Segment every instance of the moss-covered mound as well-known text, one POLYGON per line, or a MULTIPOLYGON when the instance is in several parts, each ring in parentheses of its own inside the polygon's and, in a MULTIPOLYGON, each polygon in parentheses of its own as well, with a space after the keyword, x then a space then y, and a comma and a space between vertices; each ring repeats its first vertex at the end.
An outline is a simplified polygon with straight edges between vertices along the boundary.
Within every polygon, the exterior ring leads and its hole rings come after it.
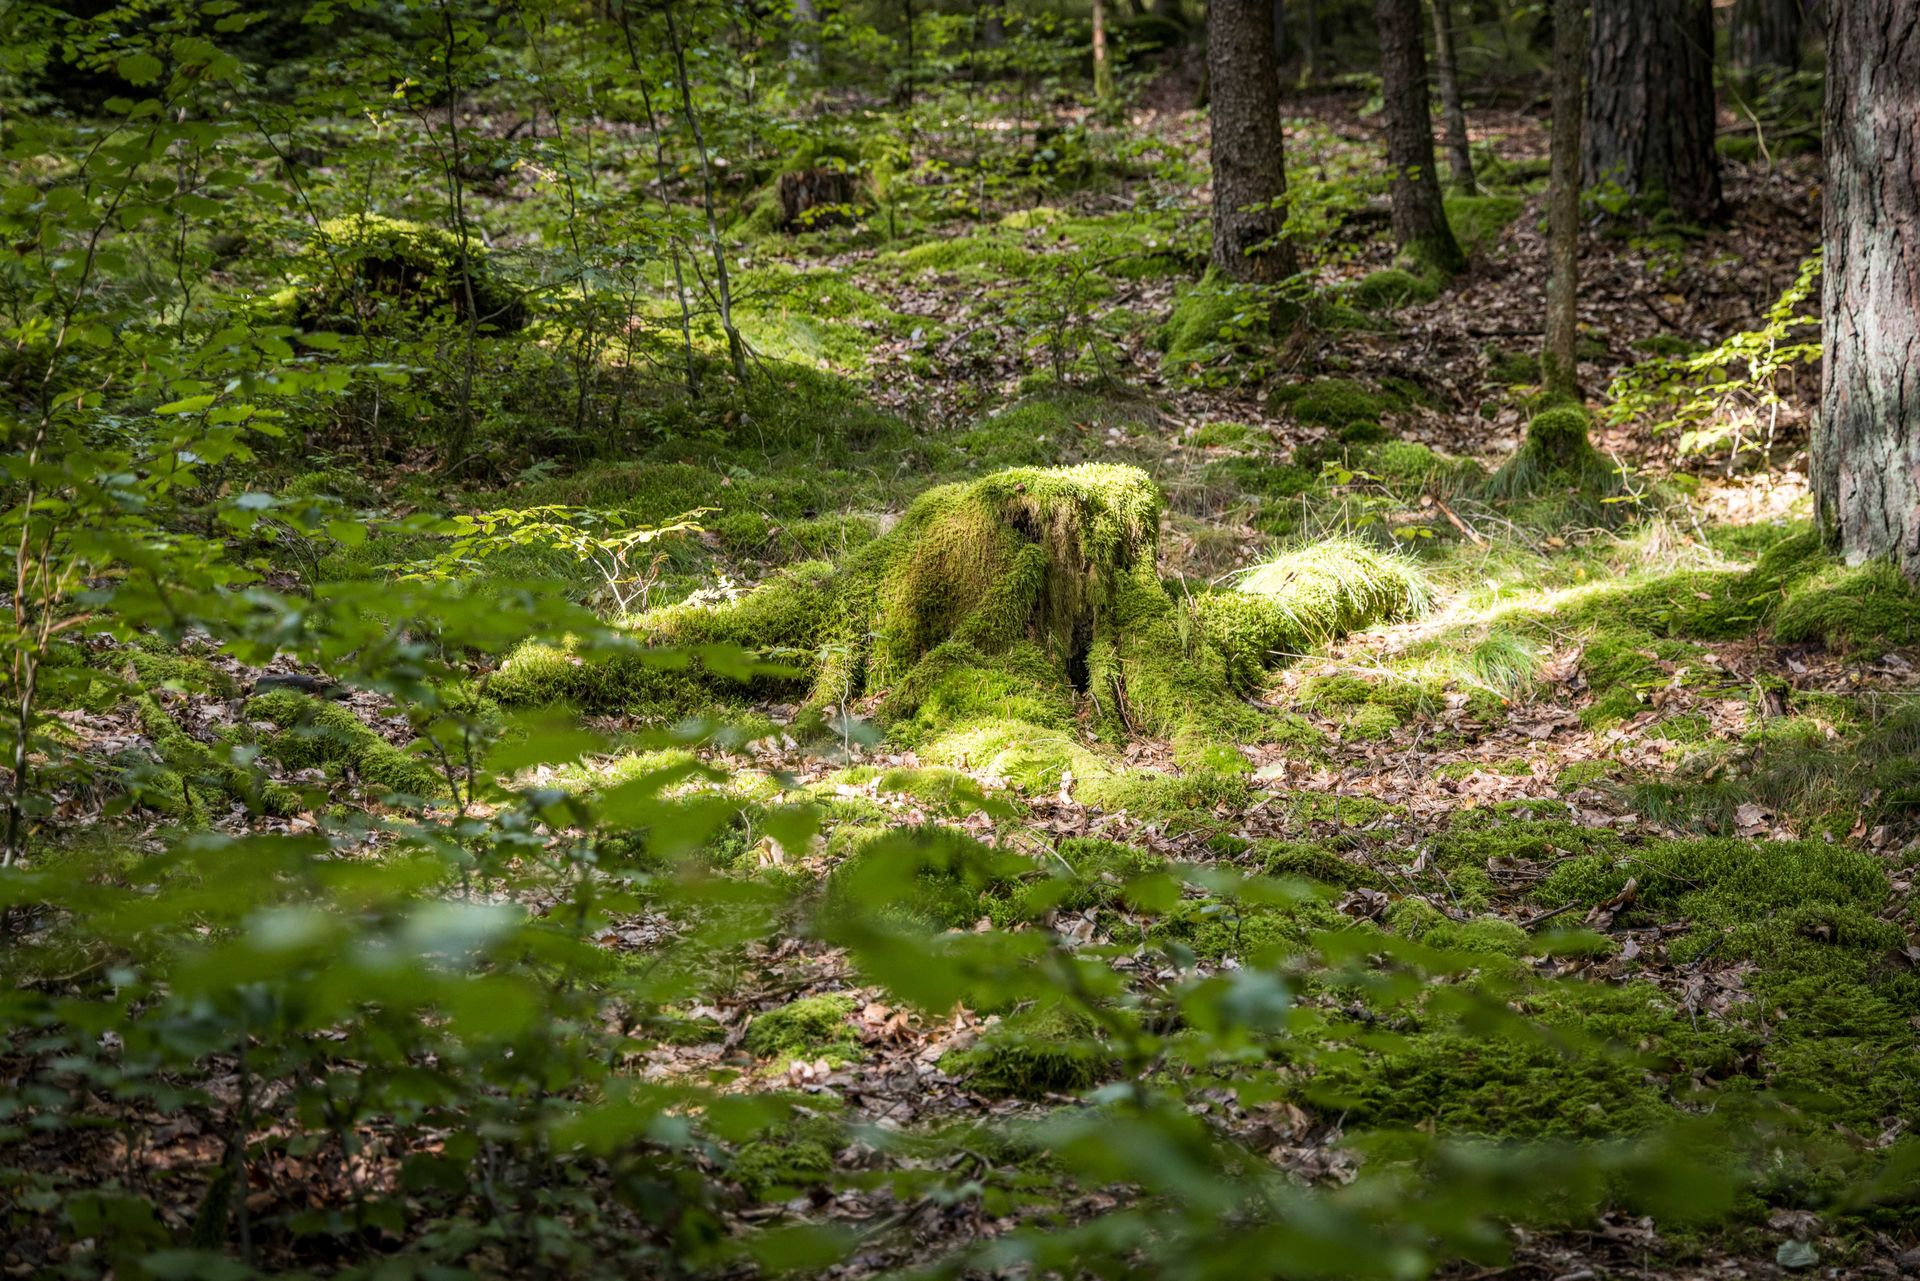
POLYGON ((359 215, 326 220, 304 250, 305 273, 312 282, 300 297, 296 317, 308 327, 350 330, 381 327, 438 314, 476 321, 500 333, 523 327, 527 318, 523 299, 500 279, 477 236, 468 237, 463 255, 461 238, 441 228, 377 215, 359 215))
POLYGON ((1571 490, 1585 496, 1601 499, 1619 494, 1624 483, 1620 469, 1599 454, 1589 439, 1589 421, 1585 411, 1572 405, 1546 409, 1531 420, 1520 448, 1487 480, 1487 491, 1491 497, 1510 499, 1533 497, 1551 490, 1571 490))
MULTIPOLYGON (((988 715, 1067 730, 1084 697, 1101 729, 1174 739, 1196 761, 1213 745, 1256 729, 1258 716, 1229 697, 1225 661, 1163 587, 1156 570, 1161 495, 1144 472, 1125 466, 1090 464, 1062 469, 1015 469, 925 492, 889 532, 853 553, 837 571, 810 565, 779 576, 734 603, 675 606, 635 619, 635 631, 649 643, 687 647, 734 645, 789 657, 796 677, 787 683, 811 707, 825 712, 866 701, 887 721, 946 727, 988 715)), ((525 649, 510 657, 491 687, 504 700, 529 702, 561 697, 602 710, 661 707, 702 680, 740 688, 724 666, 671 672, 645 656, 587 668, 562 650, 525 649)))

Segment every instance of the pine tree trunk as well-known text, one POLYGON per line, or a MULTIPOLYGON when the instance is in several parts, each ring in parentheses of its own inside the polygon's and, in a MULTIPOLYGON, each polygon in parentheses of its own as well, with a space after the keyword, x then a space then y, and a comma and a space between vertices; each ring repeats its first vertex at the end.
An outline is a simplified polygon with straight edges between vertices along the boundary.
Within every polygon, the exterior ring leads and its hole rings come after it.
POLYGON ((1580 211, 1580 145, 1585 27, 1582 0, 1555 0, 1549 205, 1549 276, 1545 341, 1542 356, 1543 383, 1549 392, 1577 396, 1577 341, 1578 246, 1580 211))
POLYGON ((1883 555, 1894 557, 1908 578, 1920 578, 1920 114, 1920 6, 1883 0, 1829 0, 1825 134, 1823 333, 1824 341, 1822 407, 1814 442, 1814 491, 1818 523, 1852 561, 1883 555))
POLYGON ((1789 72, 1797 70, 1800 64, 1803 21, 1802 0, 1737 0, 1732 17, 1730 51, 1734 63, 1750 72, 1765 68, 1789 72))
POLYGON ((1701 222, 1717 219, 1723 207, 1715 139, 1711 0, 1609 0, 1594 6, 1587 58, 1589 92, 1585 125, 1584 178, 1589 187, 1610 181, 1653 204, 1665 204, 1685 219, 1701 222))
POLYGON ((1395 239, 1405 257, 1419 266, 1451 274, 1465 266, 1465 259, 1447 223, 1435 161, 1420 0, 1376 0, 1376 19, 1379 31, 1390 179, 1391 217, 1395 239))
POLYGON ((1477 189, 1471 158, 1467 125, 1459 83, 1458 63, 1454 37, 1452 0, 1433 0, 1435 36, 1435 69, 1445 128, 1451 184, 1457 193, 1471 196, 1477 189))
POLYGON ((1213 194, 1212 219, 1212 265, 1233 280, 1273 283, 1293 275, 1298 266, 1293 246, 1283 241, 1257 248, 1279 236, 1285 212, 1274 205, 1286 192, 1277 72, 1272 38, 1270 0, 1212 0, 1206 22, 1213 194))

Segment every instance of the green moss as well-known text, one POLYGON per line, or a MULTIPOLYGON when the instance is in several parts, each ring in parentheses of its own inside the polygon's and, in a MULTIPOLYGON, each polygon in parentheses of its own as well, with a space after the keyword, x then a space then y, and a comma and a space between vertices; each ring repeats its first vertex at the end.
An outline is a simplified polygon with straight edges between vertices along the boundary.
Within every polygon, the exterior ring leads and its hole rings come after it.
POLYGON ((1376 390, 1355 380, 1339 378, 1321 378, 1302 383, 1285 385, 1275 390, 1270 398, 1274 405, 1287 408, 1297 422, 1339 429, 1356 422, 1379 422, 1383 417, 1406 407, 1405 395, 1389 390, 1376 390))
POLYGON ((1265 433, 1244 423, 1215 421, 1204 424, 1189 437, 1187 443, 1200 447, 1246 448, 1265 443, 1265 433))
POLYGON ((801 998, 779 1008, 756 1015, 750 1023, 742 1043, 749 1052, 762 1059, 826 1059, 830 1062, 846 1062, 859 1054, 859 1036, 848 1020, 857 1005, 851 996, 831 994, 801 998))
POLYGON ((205 822, 232 801, 242 802, 252 812, 283 816, 299 813, 306 805, 298 790, 265 779, 233 762, 225 745, 213 746, 201 743, 183 730, 158 697, 144 690, 134 694, 131 701, 144 733, 151 740, 160 764, 156 770, 150 763, 136 762, 124 777, 136 802, 196 825, 205 822))
POLYGON ((1061 1003, 1025 1007, 986 1030, 974 1045, 942 1056, 940 1069, 964 1080, 969 1088, 982 1093, 1035 1099, 1085 1091, 1111 1075, 1118 1066, 1114 1055, 1095 1037, 1095 1024, 1085 1015, 1061 1003))
POLYGON ((1424 611, 1431 594, 1426 578, 1411 561, 1352 540, 1335 539, 1302 547, 1267 561, 1243 574, 1232 591, 1208 593, 1197 601, 1202 628, 1225 657, 1231 680, 1242 689, 1256 685, 1265 671, 1286 659, 1359 629, 1412 616, 1424 611))
POLYGON ((1878 560, 1851 566, 1828 563, 1788 583, 1772 613, 1773 638, 1786 643, 1817 640, 1832 648, 1872 653, 1920 639, 1920 595, 1890 562, 1878 560))
POLYGON ((1500 238, 1501 233, 1519 217, 1525 203, 1523 197, 1511 195, 1463 196, 1449 194, 1444 201, 1447 220, 1460 246, 1469 253, 1484 251, 1500 238))
POLYGON ((1596 500, 1619 494, 1624 485, 1618 468, 1595 451, 1588 437, 1589 421, 1583 410, 1571 406, 1546 410, 1532 418, 1521 446, 1487 481, 1486 492, 1494 498, 1511 499, 1535 496, 1550 490, 1572 490, 1596 500))
POLYGON ((1326 845, 1311 842, 1266 840, 1254 843, 1251 855, 1264 874, 1279 878, 1300 880, 1341 889, 1360 887, 1384 888, 1384 878, 1371 868, 1343 857, 1326 845))
POLYGON ((1346 1112, 1348 1124, 1365 1127, 1426 1127, 1454 1135, 1591 1138, 1644 1133, 1671 1123, 1674 1104, 1693 1101, 1692 1078, 1731 1075, 1753 1040, 1737 1031, 1697 1029, 1652 988, 1642 985, 1614 988, 1560 982, 1543 987, 1516 1003, 1533 1025, 1469 1031, 1436 1024, 1401 1036, 1354 1038, 1360 1048, 1329 1051, 1320 1058, 1306 1096, 1323 1107, 1346 1112))
POLYGON ((276 690, 250 698, 245 710, 249 719, 272 722, 281 730, 268 744, 269 751, 290 769, 335 766, 351 770, 360 781, 403 796, 434 798, 446 793, 446 781, 430 764, 391 745, 344 707, 288 690, 276 690))
POLYGON ((1446 950, 1506 957, 1518 957, 1527 953, 1531 946, 1529 935, 1515 923, 1496 917, 1488 916, 1465 922, 1445 922, 1428 931, 1425 940, 1430 946, 1446 950))
POLYGON ((1539 353, 1534 351, 1496 351, 1491 356, 1487 375, 1488 381, 1507 386, 1537 386, 1543 381, 1539 353))
POLYGON ((934 240, 886 255, 884 259, 909 272, 939 272, 983 279, 1011 277, 1023 278, 1041 269, 1043 255, 1037 254, 1018 238, 986 234, 958 236, 934 240))
POLYGON ((385 327, 404 317, 414 319, 437 313, 467 319, 470 312, 479 323, 499 332, 517 329, 526 323, 526 308, 518 293, 504 283, 488 261, 488 251, 475 234, 466 242, 462 272, 462 240, 451 231, 369 213, 325 220, 303 251, 302 264, 310 283, 299 299, 298 318, 305 325, 327 328, 385 327))
POLYGON ((1433 275, 1419 274, 1397 267, 1372 271, 1353 286, 1352 297, 1358 306, 1371 310, 1387 310, 1411 304, 1431 302, 1439 295, 1439 285, 1433 275))
POLYGON ((1368 446, 1353 456, 1352 461, 1358 470, 1365 472, 1396 493, 1438 492, 1442 494, 1473 489, 1485 475, 1478 464, 1469 459, 1456 459, 1441 454, 1422 444, 1404 441, 1390 440, 1368 446))
POLYGON ((1214 361, 1272 333, 1274 318, 1270 299, 1259 290, 1233 286, 1209 272, 1203 280, 1181 291, 1156 340, 1169 365, 1177 368, 1214 361))

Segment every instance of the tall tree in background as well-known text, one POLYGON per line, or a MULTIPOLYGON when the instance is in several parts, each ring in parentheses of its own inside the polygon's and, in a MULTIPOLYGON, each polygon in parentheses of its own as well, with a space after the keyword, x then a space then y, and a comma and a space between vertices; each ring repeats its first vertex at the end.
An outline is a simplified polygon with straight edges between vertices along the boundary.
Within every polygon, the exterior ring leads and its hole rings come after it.
POLYGON ((1286 217, 1278 203, 1286 191, 1278 80, 1270 0, 1215 0, 1209 6, 1206 27, 1212 174, 1212 264, 1233 280, 1272 283, 1290 277, 1298 267, 1292 245, 1278 239, 1286 217))
POLYGON ((1730 33, 1730 50, 1734 63, 1750 72, 1766 69, 1790 72, 1799 69, 1803 28, 1803 0, 1735 0, 1730 33))
POLYGON ((1587 55, 1588 97, 1584 133, 1584 180, 1590 186, 1613 181, 1632 194, 1668 206, 1685 219, 1713 221, 1723 208, 1715 139, 1711 0, 1606 0, 1595 5, 1587 55))
POLYGON ((1472 164, 1466 118, 1460 89, 1452 0, 1433 0, 1435 40, 1435 71, 1443 118, 1449 163, 1451 184, 1458 194, 1472 195, 1477 189, 1472 164))
POLYGON ((1091 19, 1091 33, 1094 98, 1100 103, 1107 103, 1113 97, 1113 80, 1107 42, 1105 0, 1092 0, 1091 19))
POLYGON ((1549 205, 1549 275, 1545 340, 1542 355, 1542 380, 1547 391, 1568 396, 1577 395, 1577 311, 1582 101, 1582 77, 1585 35, 1584 0, 1555 0, 1549 205))
POLYGON ((1920 6, 1883 0, 1829 0, 1826 78, 1822 406, 1814 443, 1814 490, 1818 523, 1851 560, 1884 555, 1894 557, 1907 577, 1920 579, 1920 113, 1920 6))
POLYGON ((1420 0, 1376 0, 1376 19, 1379 31, 1389 166, 1392 228, 1403 255, 1421 268, 1452 274, 1465 266, 1465 258, 1447 223, 1435 159, 1420 0))

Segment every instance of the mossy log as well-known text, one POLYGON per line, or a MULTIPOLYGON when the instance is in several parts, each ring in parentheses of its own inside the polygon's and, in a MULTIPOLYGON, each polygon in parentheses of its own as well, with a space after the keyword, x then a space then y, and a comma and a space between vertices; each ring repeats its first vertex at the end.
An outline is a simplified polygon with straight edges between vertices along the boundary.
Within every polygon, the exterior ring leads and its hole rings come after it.
POLYGON ((382 328, 403 317, 415 319, 441 312, 464 322, 470 318, 498 333, 523 328, 528 312, 520 296, 500 278, 477 235, 468 239, 463 252, 460 238, 442 228, 374 215, 358 215, 326 220, 303 252, 305 271, 313 283, 300 295, 296 315, 302 325, 323 329, 382 328))

